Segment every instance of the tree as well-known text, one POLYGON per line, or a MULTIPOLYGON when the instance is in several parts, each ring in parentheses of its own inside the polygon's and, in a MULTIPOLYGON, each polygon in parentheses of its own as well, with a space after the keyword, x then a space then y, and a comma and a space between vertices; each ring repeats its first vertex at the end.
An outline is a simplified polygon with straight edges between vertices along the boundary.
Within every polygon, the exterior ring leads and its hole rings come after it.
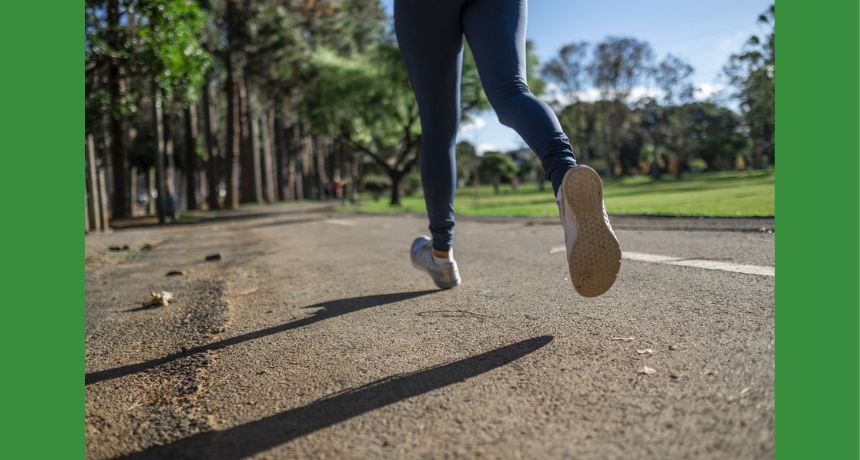
POLYGON ((694 89, 690 77, 693 72, 693 67, 681 58, 669 54, 651 70, 657 87, 661 90, 663 105, 658 104, 655 99, 648 97, 639 102, 638 112, 640 116, 639 128, 650 141, 652 157, 650 162, 649 173, 655 179, 659 179, 662 173, 658 160, 658 156, 665 140, 670 122, 667 117, 670 112, 665 110, 665 106, 671 106, 677 103, 684 103, 689 102, 693 99, 694 89))
POLYGON ((649 164, 648 172, 654 180, 660 179, 663 171, 659 164, 659 159, 660 149, 663 145, 663 141, 667 127, 666 110, 653 98, 649 97, 645 97, 637 101, 634 110, 637 121, 637 127, 650 142, 650 146, 651 158, 649 164))
POLYGON ((599 115, 600 137, 600 145, 606 164, 606 173, 610 178, 615 176, 615 168, 622 139, 621 134, 627 121, 626 114, 630 112, 625 103, 633 88, 639 84, 651 65, 653 58, 653 51, 647 42, 627 37, 610 37, 594 46, 592 62, 587 66, 587 71, 593 83, 600 93, 601 99, 604 103, 597 105, 599 115))
POLYGON ((485 152, 481 158, 479 169, 482 174, 491 178, 495 195, 499 193, 499 186, 502 179, 509 180, 515 176, 519 172, 519 168, 515 161, 509 156, 496 151, 485 152))
POLYGON ((478 168, 480 164, 480 159, 473 144, 467 141, 460 141, 455 147, 457 163, 458 182, 465 184, 471 179, 474 185, 478 185, 479 179, 478 168))
POLYGON ((367 155, 391 180, 391 205, 399 205, 403 179, 417 163, 420 138, 417 105, 408 83, 408 79, 396 45, 381 45, 358 59, 344 59, 329 50, 319 50, 312 60, 313 77, 301 107, 303 115, 309 120, 315 133, 335 137, 355 151, 367 155))
POLYGON ((123 218, 131 216, 130 163, 127 141, 127 119, 129 112, 127 93, 127 79, 130 73, 129 68, 134 59, 133 22, 129 22, 120 0, 87 0, 86 5, 86 40, 87 127, 90 132, 95 131, 95 125, 99 124, 98 120, 103 114, 108 120, 108 128, 103 138, 105 143, 109 142, 110 155, 104 159, 110 161, 113 187, 111 201, 112 218, 123 218))
POLYGON ((149 0, 140 4, 137 9, 145 19, 139 33, 143 44, 141 60, 143 68, 150 78, 151 90, 152 115, 156 137, 156 179, 158 191, 158 214, 160 223, 164 223, 167 209, 162 124, 162 99, 164 95, 175 98, 185 104, 191 104, 196 98, 196 92, 201 86, 210 57, 199 42, 199 32, 204 22, 203 14, 196 4, 187 0, 149 0))
MULTIPOLYGON (((195 2, 188 0, 88 0, 86 11, 88 127, 92 133, 98 123, 95 117, 105 114, 109 120, 102 138, 112 153, 107 157, 112 172, 114 218, 131 216, 131 185, 134 179, 130 170, 133 157, 141 155, 134 149, 145 146, 153 164, 163 164, 162 150, 152 153, 165 140, 154 135, 163 128, 148 130, 138 136, 141 115, 137 109, 137 104, 146 101, 154 108, 162 106, 157 99, 168 99, 172 107, 181 108, 193 102, 196 95, 197 78, 208 65, 209 55, 198 46, 197 35, 203 17, 195 2)), ((150 127, 154 128, 153 121, 158 119, 153 112, 150 127)), ((162 170, 157 179, 163 184, 164 179, 162 170)))
POLYGON ((759 23, 771 27, 770 33, 763 37, 751 36, 741 52, 730 56, 728 63, 724 66, 723 70, 734 90, 733 97, 738 100, 741 113, 753 143, 753 154, 756 166, 763 167, 774 163, 774 85, 775 63, 775 37, 774 33, 775 9, 774 4, 757 18, 759 23))
POLYGON ((749 140, 742 134, 742 120, 736 113, 725 107, 721 107, 709 102, 696 102, 677 107, 682 117, 688 121, 684 127, 684 131, 681 135, 687 142, 687 150, 691 157, 700 158, 707 164, 708 169, 714 171, 732 169, 738 152, 743 152, 749 140))
POLYGON ((655 81, 658 87, 662 92, 662 97, 664 105, 673 105, 677 103, 684 103, 689 102, 693 99, 694 89, 693 85, 690 79, 694 69, 687 61, 668 53, 664 58, 653 70, 655 81))
POLYGON ((583 101, 579 101, 564 107, 559 115, 559 120, 565 131, 571 138, 571 142, 575 152, 580 152, 582 161, 588 162, 599 147, 598 130, 598 115, 595 103, 583 101))
POLYGON ((586 41, 567 43, 559 49, 558 55, 545 64, 541 72, 545 79, 559 86, 562 98, 559 104, 568 105, 578 101, 586 79, 586 71, 585 59, 590 46, 586 41))

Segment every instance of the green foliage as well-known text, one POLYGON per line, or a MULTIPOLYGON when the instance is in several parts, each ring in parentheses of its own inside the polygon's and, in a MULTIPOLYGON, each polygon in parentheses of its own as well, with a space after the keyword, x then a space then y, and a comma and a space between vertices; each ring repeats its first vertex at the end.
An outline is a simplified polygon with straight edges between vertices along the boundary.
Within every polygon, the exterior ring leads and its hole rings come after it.
POLYGON ((535 45, 533 41, 527 39, 526 44, 526 71, 527 83, 531 92, 537 96, 543 95, 546 87, 546 83, 541 76, 540 71, 540 62, 538 57, 535 53, 535 45))
POLYGON ((145 69, 166 95, 185 101, 193 102, 201 85, 212 56, 203 48, 199 40, 199 32, 203 28, 205 17, 195 2, 188 0, 148 0, 140 2, 138 9, 142 15, 143 24, 138 31, 143 47, 141 52, 145 69))
POLYGON ((601 93, 604 99, 619 101, 625 100, 634 86, 638 84, 644 75, 650 70, 654 56, 650 43, 630 37, 609 37, 603 41, 595 45, 593 52, 593 59, 587 67, 587 71, 594 85, 601 93))
POLYGON ((456 146, 457 174, 459 181, 469 181, 477 176, 481 159, 477 154, 475 147, 467 141, 461 141, 456 146))
POLYGON ((471 116, 481 110, 489 108, 490 104, 482 87, 474 57, 468 44, 465 44, 461 76, 461 121, 466 121, 470 120, 471 116))
POLYGON ((586 56, 590 46, 587 42, 582 41, 565 44, 559 49, 557 57, 553 58, 544 65, 542 69, 542 75, 548 80, 558 85, 564 98, 573 103, 577 102, 579 98, 579 92, 583 89, 587 75, 585 66, 586 56))
POLYGON ((693 98, 694 88, 690 80, 694 68, 688 63, 682 59, 671 54, 669 54, 653 69, 654 77, 658 87, 662 90, 664 103, 671 106, 677 102, 690 102, 693 98))
MULTIPOLYGON (((641 176, 624 178, 606 182, 604 192, 607 210, 611 214, 699 216, 774 216, 774 172, 756 171, 752 172, 725 172, 688 175, 679 180, 674 179, 656 180, 641 176)), ((516 193, 503 190, 495 194, 490 186, 459 188, 455 201, 455 211, 461 216, 521 216, 558 218, 558 208, 552 192, 547 190, 541 191, 536 184, 521 184, 516 193)), ((425 213, 424 196, 418 195, 404 199, 401 207, 391 207, 387 203, 363 201, 359 207, 346 207, 347 210, 359 209, 363 212, 384 213, 404 212, 425 213)))
POLYGON ((397 47, 384 44, 362 55, 352 58, 343 57, 331 50, 323 49, 316 52, 310 63, 309 83, 300 108, 316 132, 334 136, 342 136, 370 150, 390 151, 406 136, 417 137, 419 133, 417 118, 417 107, 397 47))
POLYGON ((480 161, 479 170, 481 174, 491 178, 496 188, 502 179, 509 180, 515 176, 519 171, 519 167, 515 161, 509 156, 498 152, 485 152, 480 161))
POLYGON ((770 33, 766 37, 751 36, 741 52, 731 56, 723 71, 735 89, 733 95, 738 101, 745 123, 754 142, 754 153, 758 167, 774 163, 774 86, 775 64, 775 37, 774 33, 775 9, 772 4, 769 9, 759 17, 759 24, 772 27, 770 33))

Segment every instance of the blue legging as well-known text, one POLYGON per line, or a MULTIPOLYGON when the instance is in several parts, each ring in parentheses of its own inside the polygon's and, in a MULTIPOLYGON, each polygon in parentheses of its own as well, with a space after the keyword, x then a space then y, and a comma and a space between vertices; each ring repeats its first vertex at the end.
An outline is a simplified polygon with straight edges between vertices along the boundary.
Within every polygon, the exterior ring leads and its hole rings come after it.
POLYGON ((484 90, 501 123, 514 129, 540 158, 544 170, 556 193, 567 170, 576 164, 571 146, 553 111, 530 92, 526 82, 525 45, 527 0, 395 0, 394 10, 396 35, 418 103, 422 130, 420 169, 434 249, 445 251, 452 247, 454 224, 453 204, 456 187, 456 167, 455 146, 460 114, 460 89, 464 34, 472 50, 484 90))

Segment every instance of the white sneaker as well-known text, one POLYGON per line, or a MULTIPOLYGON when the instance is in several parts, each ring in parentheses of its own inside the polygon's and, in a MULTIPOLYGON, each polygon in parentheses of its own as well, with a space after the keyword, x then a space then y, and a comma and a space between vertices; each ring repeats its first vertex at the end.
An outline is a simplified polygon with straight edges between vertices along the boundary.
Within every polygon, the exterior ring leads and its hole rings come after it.
POLYGON ((413 241, 410 252, 412 264, 417 268, 426 272, 430 275, 437 286, 442 289, 450 289, 460 284, 461 282, 456 261, 437 258, 433 256, 432 249, 432 240, 426 236, 420 236, 413 241))
POLYGON ((620 269, 621 257, 621 250, 608 218, 603 200, 603 189, 599 175, 590 167, 582 165, 570 169, 565 175, 557 197, 562 224, 564 229, 569 269, 572 283, 577 292, 586 297, 596 297, 608 291, 614 283, 620 269))

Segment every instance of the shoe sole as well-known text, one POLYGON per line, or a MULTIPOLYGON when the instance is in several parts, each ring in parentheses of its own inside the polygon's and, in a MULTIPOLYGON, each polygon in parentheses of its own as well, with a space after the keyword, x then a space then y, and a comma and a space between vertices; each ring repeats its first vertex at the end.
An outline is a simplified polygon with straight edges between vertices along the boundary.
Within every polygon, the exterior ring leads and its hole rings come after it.
POLYGON ((444 290, 448 290, 458 286, 461 284, 461 281, 449 285, 444 283, 437 282, 432 272, 424 267, 412 262, 413 267, 417 268, 417 269, 430 275, 431 279, 438 288, 444 290))
POLYGON ((447 290, 456 287, 462 283, 462 281, 458 280, 453 284, 449 285, 444 283, 437 282, 436 278, 435 278, 433 273, 425 267, 416 263, 410 254, 410 261, 413 267, 417 269, 430 275, 431 279, 437 287, 443 290, 447 290))
POLYGON ((615 282, 621 263, 621 252, 619 244, 608 223, 604 220, 603 207, 603 188, 599 175, 588 166, 577 166, 564 177, 562 188, 568 212, 572 212, 576 223, 576 239, 568 258, 568 262, 572 284, 578 293, 586 297, 596 297, 608 291, 615 282))

